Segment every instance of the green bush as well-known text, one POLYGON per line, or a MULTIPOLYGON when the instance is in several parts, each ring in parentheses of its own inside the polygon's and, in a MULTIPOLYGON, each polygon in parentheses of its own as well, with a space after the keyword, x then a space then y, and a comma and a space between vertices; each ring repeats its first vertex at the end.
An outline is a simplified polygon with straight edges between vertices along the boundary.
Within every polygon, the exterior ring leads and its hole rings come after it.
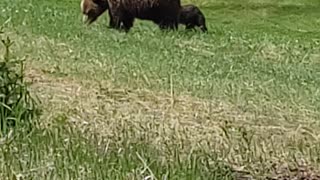
POLYGON ((34 97, 32 97, 28 89, 28 84, 24 80, 24 67, 23 60, 13 58, 10 53, 10 49, 13 44, 9 37, 4 38, 3 35, 4 33, 0 30, 1 35, 2 48, 4 48, 4 54, 2 58, 0 58, 0 129, 1 135, 0 137, 7 133, 10 128, 15 127, 22 127, 26 130, 30 130, 36 121, 36 117, 40 112, 37 107, 38 103, 34 97))

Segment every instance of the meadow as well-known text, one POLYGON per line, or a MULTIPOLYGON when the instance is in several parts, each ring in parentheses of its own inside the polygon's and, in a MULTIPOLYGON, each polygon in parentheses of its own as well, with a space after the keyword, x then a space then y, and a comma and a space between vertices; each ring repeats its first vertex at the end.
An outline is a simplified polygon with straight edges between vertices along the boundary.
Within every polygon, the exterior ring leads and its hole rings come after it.
MULTIPOLYGON (((212 179, 255 179, 320 176, 320 85, 320 0, 205 0, 181 1, 185 4, 191 2, 199 6, 205 15, 209 33, 186 31, 182 25, 178 31, 162 31, 152 22, 137 20, 129 33, 107 28, 109 20, 107 12, 89 27, 81 22, 80 0, 0 0, 0 25, 5 33, 1 36, 9 36, 13 41, 12 56, 26 59, 25 77, 31 84, 31 91, 41 99, 42 114, 40 127, 27 136, 21 135, 0 139, 0 177, 30 179, 212 179)), ((0 56, 5 52, 1 46, 0 56)))

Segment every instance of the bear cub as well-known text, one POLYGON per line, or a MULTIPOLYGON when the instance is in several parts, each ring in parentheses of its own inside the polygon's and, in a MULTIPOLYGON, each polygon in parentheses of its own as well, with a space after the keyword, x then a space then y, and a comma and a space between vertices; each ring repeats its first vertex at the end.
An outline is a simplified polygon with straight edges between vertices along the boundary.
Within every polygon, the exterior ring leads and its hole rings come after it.
POLYGON ((180 24, 184 24, 186 27, 186 29, 195 29, 193 28, 198 27, 204 32, 208 31, 207 30, 205 17, 204 15, 197 6, 190 4, 186 5, 181 6, 179 21, 180 24))

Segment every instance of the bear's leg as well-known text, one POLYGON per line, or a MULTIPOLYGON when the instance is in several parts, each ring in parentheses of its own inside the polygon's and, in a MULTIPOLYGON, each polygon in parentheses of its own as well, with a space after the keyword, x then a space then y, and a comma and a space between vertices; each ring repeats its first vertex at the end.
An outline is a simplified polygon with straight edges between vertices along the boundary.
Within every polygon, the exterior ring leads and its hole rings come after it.
POLYGON ((207 32, 207 28, 206 25, 202 25, 201 27, 200 25, 200 29, 204 32, 207 32))
POLYGON ((115 28, 116 26, 115 18, 113 16, 110 11, 111 10, 108 11, 109 17, 109 27, 111 28, 115 28))
POLYGON ((171 12, 170 14, 165 14, 167 15, 160 18, 162 19, 156 19, 158 20, 154 21, 158 25, 161 30, 177 30, 178 28, 179 20, 178 15, 175 15, 175 14, 171 12))
POLYGON ((121 31, 124 30, 126 32, 127 32, 132 28, 134 20, 134 17, 133 17, 126 13, 120 10, 111 11, 110 9, 109 13, 110 19, 109 25, 110 27, 121 31))
POLYGON ((109 20, 110 18, 109 24, 109 28, 118 29, 122 29, 123 27, 122 25, 123 23, 119 17, 114 17, 114 16, 109 10, 109 20), (119 22, 120 20, 120 24, 119 26, 119 22))
POLYGON ((179 10, 174 12, 173 13, 169 21, 170 25, 170 29, 176 30, 178 29, 180 14, 179 10))
POLYGON ((168 19, 167 24, 166 22, 166 27, 171 30, 175 30, 178 29, 178 21, 174 19, 168 19))
POLYGON ((126 16, 123 20, 123 29, 127 32, 133 27, 134 19, 134 17, 128 16, 126 16))
POLYGON ((121 25, 122 21, 123 23, 122 18, 123 20, 121 12, 119 10, 115 9, 116 10, 110 9, 109 10, 109 14, 110 20, 109 25, 111 28, 118 29, 118 30, 122 28, 121 25))
POLYGON ((171 29, 176 30, 178 29, 178 21, 173 21, 171 25, 171 29))
POLYGON ((166 28, 165 23, 161 21, 162 22, 157 22, 158 25, 161 30, 164 30, 166 28))
POLYGON ((114 29, 120 30, 124 30, 127 31, 123 21, 117 18, 112 18, 114 19, 110 19, 109 26, 109 28, 114 29))
POLYGON ((174 18, 171 19, 171 17, 168 21, 167 26, 167 28, 171 30, 175 30, 178 29, 178 20, 174 18))
POLYGON ((119 17, 113 17, 113 21, 111 22, 110 22, 113 28, 118 29, 122 28, 121 27, 121 21, 119 17))
POLYGON ((186 29, 191 30, 189 29, 194 29, 195 27, 195 25, 191 24, 187 24, 186 27, 186 29))
POLYGON ((206 23, 204 22, 206 22, 204 17, 202 14, 198 17, 197 24, 203 32, 206 32, 207 30, 206 23))
POLYGON ((168 20, 170 21, 163 21, 158 24, 161 30, 167 30, 171 29, 169 30, 174 30, 178 29, 178 22, 173 20, 168 20))

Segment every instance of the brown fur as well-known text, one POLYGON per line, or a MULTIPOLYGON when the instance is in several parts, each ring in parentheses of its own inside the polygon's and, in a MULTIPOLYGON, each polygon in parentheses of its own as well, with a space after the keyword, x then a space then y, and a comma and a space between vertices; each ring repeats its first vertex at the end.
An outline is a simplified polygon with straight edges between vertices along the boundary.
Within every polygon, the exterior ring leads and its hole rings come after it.
POLYGON ((136 18, 144 20, 150 20, 159 25, 160 29, 177 29, 179 20, 179 15, 181 4, 180 0, 82 0, 81 5, 82 13, 88 17, 87 22, 91 23, 97 20, 97 19, 105 10, 109 9, 110 22, 110 26, 117 29, 125 29, 127 32, 133 25, 134 19, 136 18))
POLYGON ((82 0, 80 4, 80 7, 82 12, 84 16, 84 21, 85 23, 90 24, 97 20, 97 18, 103 14, 108 8, 108 3, 106 0, 102 1, 90 0, 82 0))
POLYGON ((197 6, 190 4, 189 4, 181 7, 179 21, 180 24, 182 24, 186 25, 186 29, 193 29, 196 27, 200 27, 200 29, 204 32, 208 31, 207 30, 205 16, 197 6))

